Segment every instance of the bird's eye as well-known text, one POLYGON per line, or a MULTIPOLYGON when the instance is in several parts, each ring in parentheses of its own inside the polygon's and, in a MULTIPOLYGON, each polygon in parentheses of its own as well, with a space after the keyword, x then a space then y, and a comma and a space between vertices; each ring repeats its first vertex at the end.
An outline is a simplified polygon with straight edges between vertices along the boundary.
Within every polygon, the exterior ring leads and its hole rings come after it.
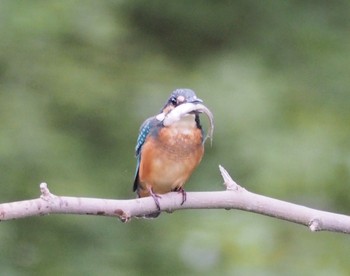
POLYGON ((172 105, 173 104, 175 107, 177 104, 177 99, 175 97, 171 97, 170 101, 172 105))

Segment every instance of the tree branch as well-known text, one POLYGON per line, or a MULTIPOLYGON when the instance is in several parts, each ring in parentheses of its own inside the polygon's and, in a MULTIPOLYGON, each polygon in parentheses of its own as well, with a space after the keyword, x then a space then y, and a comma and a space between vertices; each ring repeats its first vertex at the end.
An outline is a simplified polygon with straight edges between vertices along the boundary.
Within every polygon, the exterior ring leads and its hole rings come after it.
MULTIPOLYGON (((237 209, 273 217, 308 226, 311 231, 329 231, 345 233, 350 233, 350 217, 348 216, 317 210, 264 196, 252 193, 243 188, 233 181, 229 174, 223 167, 219 166, 226 187, 226 191, 213 192, 187 192, 187 201, 181 206, 182 195, 178 193, 174 192, 162 195, 159 200, 162 211, 172 212, 176 210, 185 209, 237 209)), ((41 194, 40 198, 29 200, 0 204, 0 221, 16 219, 34 216, 50 214, 69 214, 94 215, 118 217, 121 221, 126 222, 133 217, 140 217, 157 211, 154 201, 151 197, 125 200, 119 200, 73 197, 57 196, 51 193, 47 187, 46 183, 40 183, 41 194)))

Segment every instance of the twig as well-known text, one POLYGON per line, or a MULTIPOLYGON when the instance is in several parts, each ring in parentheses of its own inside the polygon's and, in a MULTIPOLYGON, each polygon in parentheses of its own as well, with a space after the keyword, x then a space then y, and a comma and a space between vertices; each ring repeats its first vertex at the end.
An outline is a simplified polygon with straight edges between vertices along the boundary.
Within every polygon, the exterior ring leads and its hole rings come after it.
MULTIPOLYGON (((181 206, 182 196, 177 192, 161 195, 160 201, 161 211, 171 212, 182 209, 237 209, 273 217, 300 224, 307 226, 312 231, 329 231, 345 233, 350 233, 350 216, 317 210, 264 196, 252 193, 243 188, 236 183, 222 166, 219 166, 226 187, 226 191, 213 192, 187 192, 187 198, 185 203, 181 206)), ((0 221, 50 214, 68 214, 91 215, 118 217, 121 221, 126 222, 133 217, 140 217, 157 211, 154 201, 151 197, 146 198, 123 200, 102 199, 90 198, 57 196, 51 193, 48 188, 46 183, 40 183, 41 194, 40 198, 29 200, 0 204, 0 221)))

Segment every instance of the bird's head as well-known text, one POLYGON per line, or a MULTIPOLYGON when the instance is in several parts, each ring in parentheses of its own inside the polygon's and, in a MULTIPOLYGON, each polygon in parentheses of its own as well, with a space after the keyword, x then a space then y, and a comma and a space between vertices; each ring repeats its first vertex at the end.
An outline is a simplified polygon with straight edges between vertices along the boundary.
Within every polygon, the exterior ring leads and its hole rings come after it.
POLYGON ((175 89, 171 94, 164 107, 162 108, 161 113, 154 117, 161 122, 163 126, 168 127, 175 124, 179 125, 180 124, 188 126, 189 124, 192 126, 194 122, 200 129, 201 127, 199 120, 199 114, 204 113, 208 117, 210 125, 208 130, 207 135, 204 139, 204 142, 208 138, 212 139, 214 126, 213 117, 212 113, 206 106, 202 104, 204 102, 199 98, 198 98, 193 90, 189 89, 175 89))
POLYGON ((195 104, 204 102, 199 98, 198 98, 193 90, 185 88, 180 88, 182 89, 177 89, 172 92, 164 107, 162 108, 161 112, 165 114, 167 114, 172 110, 178 106, 185 103, 191 103, 195 104))

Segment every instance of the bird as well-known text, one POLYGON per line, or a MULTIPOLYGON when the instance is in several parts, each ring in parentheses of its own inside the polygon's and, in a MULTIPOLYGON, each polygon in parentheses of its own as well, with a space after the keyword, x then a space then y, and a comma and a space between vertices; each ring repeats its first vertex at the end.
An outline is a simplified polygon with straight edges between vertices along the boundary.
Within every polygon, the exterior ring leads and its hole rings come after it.
MULTIPOLYGON (((151 117, 145 120, 141 126, 135 149, 137 162, 133 188, 139 198, 151 196, 154 200, 158 211, 144 216, 147 218, 156 218, 160 213, 160 206, 159 201, 160 195, 173 191, 182 192, 182 199, 181 206, 186 200, 186 193, 184 189, 184 185, 201 161, 204 153, 204 145, 203 130, 200 121, 199 114, 195 112, 191 112, 170 125, 165 126, 156 116, 151 117)), ((161 112, 164 116, 180 105, 186 103, 190 103, 195 104, 204 102, 198 98, 193 90, 186 88, 181 88, 173 91, 161 110, 161 112)))

